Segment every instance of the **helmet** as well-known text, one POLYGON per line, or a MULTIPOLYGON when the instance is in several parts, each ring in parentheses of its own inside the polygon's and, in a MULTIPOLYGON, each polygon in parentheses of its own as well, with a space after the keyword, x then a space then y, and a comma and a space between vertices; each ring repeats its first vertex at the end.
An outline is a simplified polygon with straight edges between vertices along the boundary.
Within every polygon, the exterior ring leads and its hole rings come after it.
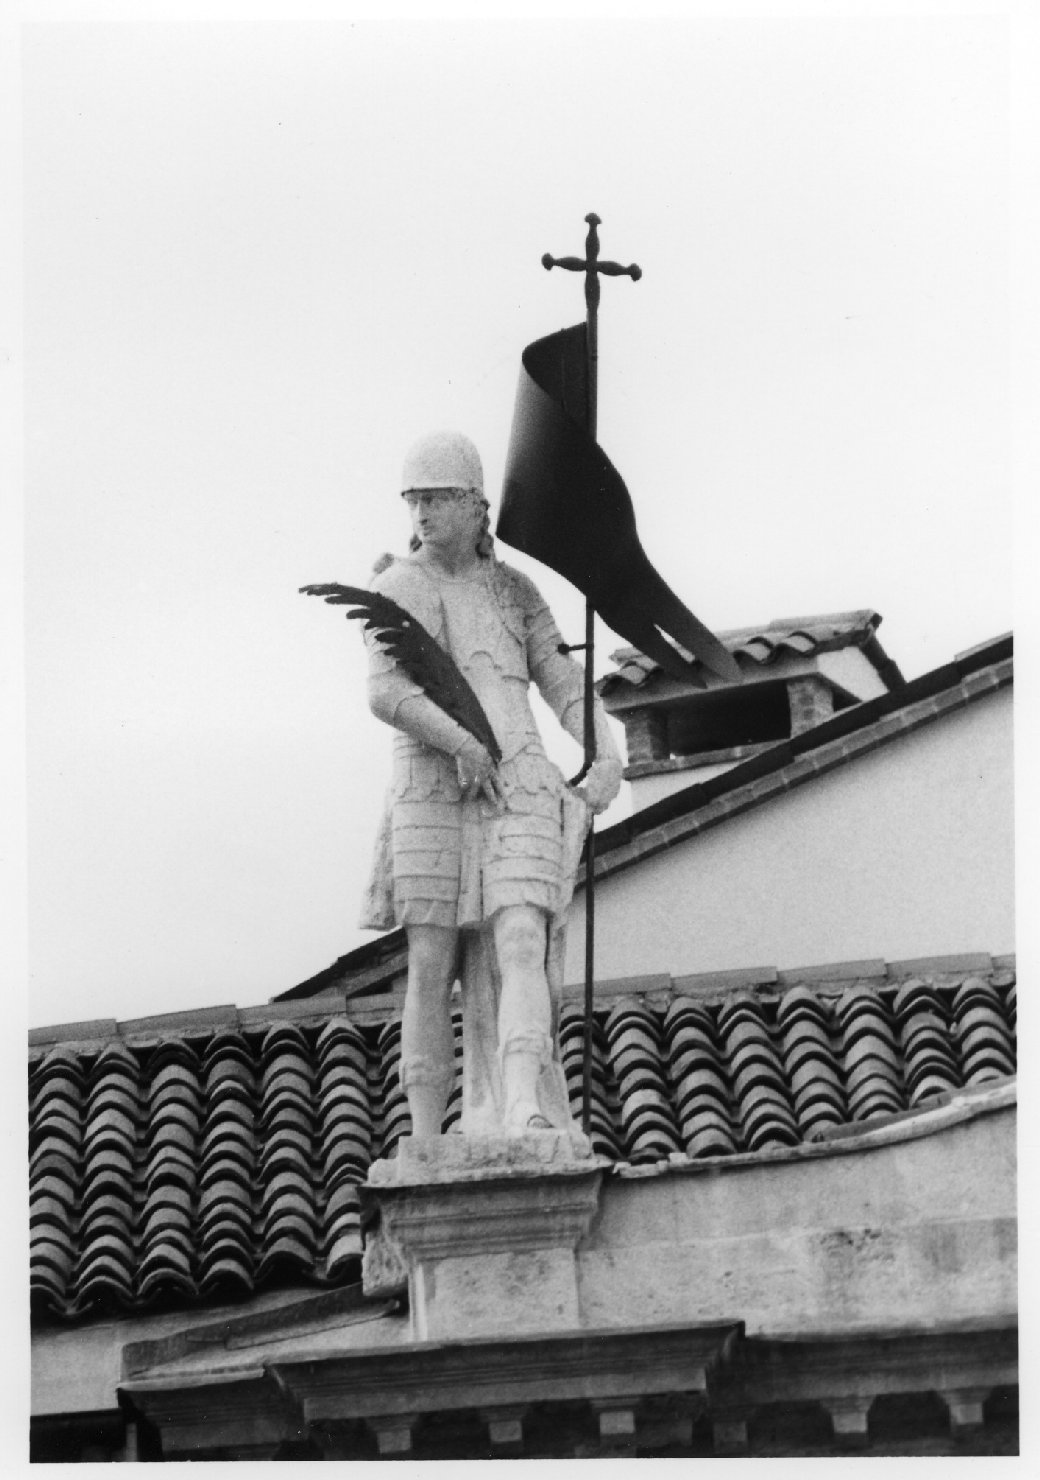
POLYGON ((402 473, 402 492, 442 488, 455 488, 471 490, 483 495, 483 478, 480 457, 474 444, 463 434, 451 430, 426 434, 414 443, 406 456, 402 473))

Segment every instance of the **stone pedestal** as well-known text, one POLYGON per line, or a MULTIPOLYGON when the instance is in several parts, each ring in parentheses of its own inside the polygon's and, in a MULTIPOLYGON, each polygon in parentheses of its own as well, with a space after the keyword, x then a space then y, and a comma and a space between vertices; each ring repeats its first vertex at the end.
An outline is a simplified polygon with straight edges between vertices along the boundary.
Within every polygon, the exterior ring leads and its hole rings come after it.
POLYGON ((398 1252, 407 1271, 413 1339, 423 1341, 570 1331, 581 1325, 575 1249, 589 1227, 598 1204, 602 1161, 577 1150, 565 1132, 541 1132, 524 1138, 447 1136, 428 1140, 401 1139, 396 1159, 373 1163, 362 1199, 379 1207, 382 1237, 398 1252))

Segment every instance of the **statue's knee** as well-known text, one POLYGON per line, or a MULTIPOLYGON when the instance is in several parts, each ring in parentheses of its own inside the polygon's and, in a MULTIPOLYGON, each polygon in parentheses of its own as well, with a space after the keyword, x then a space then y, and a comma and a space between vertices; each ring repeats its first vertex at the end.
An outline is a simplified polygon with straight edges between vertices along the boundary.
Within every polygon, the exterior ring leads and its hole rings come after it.
POLYGON ((546 927, 543 918, 534 912, 513 913, 506 912, 498 923, 496 931, 496 944, 500 967, 533 970, 544 968, 546 953, 546 927))

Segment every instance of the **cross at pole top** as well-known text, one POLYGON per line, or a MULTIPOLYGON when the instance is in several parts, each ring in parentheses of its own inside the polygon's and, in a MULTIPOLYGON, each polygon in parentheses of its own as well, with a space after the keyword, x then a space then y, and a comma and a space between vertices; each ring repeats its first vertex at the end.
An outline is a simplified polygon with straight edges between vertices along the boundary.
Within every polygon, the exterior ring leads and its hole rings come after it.
POLYGON ((585 295, 590 314, 594 314, 600 295, 599 274, 614 276, 628 275, 636 282, 642 277, 641 268, 635 264, 624 266, 614 262, 598 260, 600 247, 597 229, 602 220, 594 213, 590 213, 584 218, 589 226, 586 240, 586 259, 572 257, 554 258, 547 252, 541 259, 544 268, 549 271, 554 267, 561 267, 573 271, 585 271, 585 295))
POLYGON ((601 274, 612 276, 628 276, 635 282, 642 277, 642 269, 636 263, 626 266, 613 262, 599 260, 599 241, 597 229, 601 220, 595 213, 590 213, 584 218, 589 227, 586 239, 586 255, 584 259, 573 257, 554 258, 548 252, 541 257, 543 268, 550 271, 554 266, 585 273, 585 296, 587 308, 587 408, 586 427, 592 439, 597 439, 597 390, 598 344, 597 312, 600 296, 599 278, 601 274))

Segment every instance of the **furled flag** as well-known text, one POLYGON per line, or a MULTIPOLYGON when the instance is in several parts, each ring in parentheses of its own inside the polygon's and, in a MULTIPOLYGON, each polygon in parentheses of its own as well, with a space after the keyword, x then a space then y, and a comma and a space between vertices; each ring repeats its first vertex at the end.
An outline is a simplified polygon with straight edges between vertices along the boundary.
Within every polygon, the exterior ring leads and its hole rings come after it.
POLYGON ((723 679, 739 683, 742 674, 730 653, 678 598, 650 562, 639 540, 631 497, 620 475, 586 428, 586 325, 578 324, 531 343, 524 351, 496 534, 508 544, 548 565, 578 588, 609 627, 676 678, 705 687, 695 664, 689 664, 662 632, 723 679))

